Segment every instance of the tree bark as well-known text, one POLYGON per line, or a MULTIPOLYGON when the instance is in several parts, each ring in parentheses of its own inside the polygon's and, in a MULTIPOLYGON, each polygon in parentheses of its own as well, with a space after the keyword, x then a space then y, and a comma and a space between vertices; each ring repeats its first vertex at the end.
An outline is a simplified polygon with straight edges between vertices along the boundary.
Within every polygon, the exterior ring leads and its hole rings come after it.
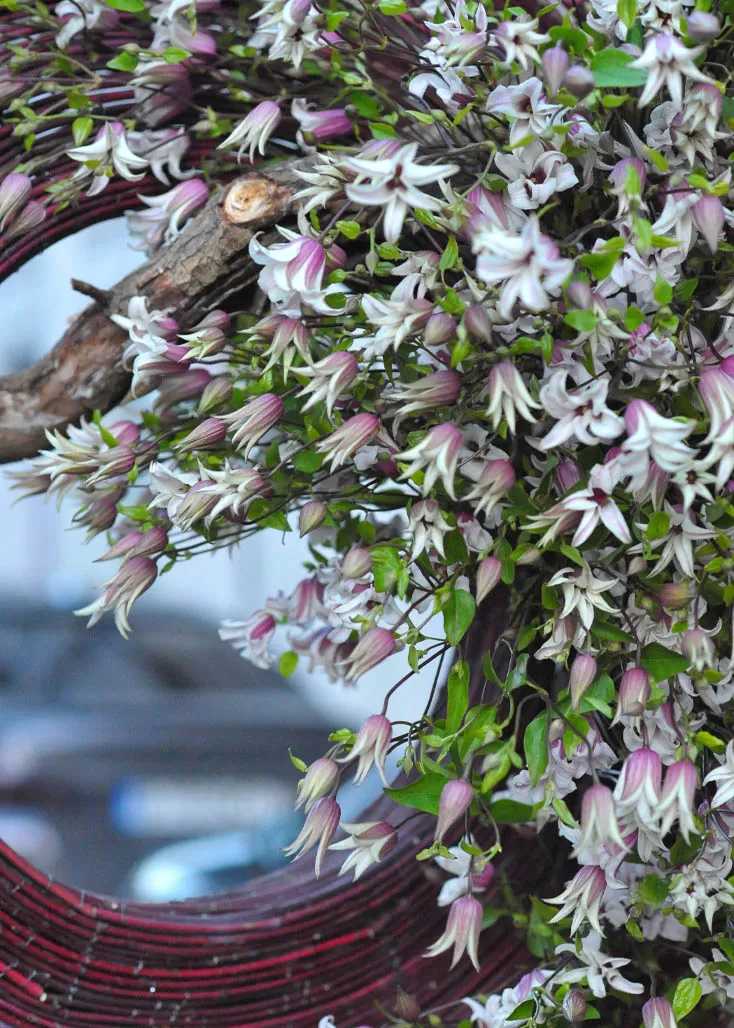
MULTIPOLYGON (((310 165, 309 158, 282 163, 241 177, 212 196, 203 210, 171 245, 161 250, 81 313, 54 348, 27 370, 0 378, 0 464, 34 456, 46 445, 45 430, 62 429, 96 410, 105 412, 121 401, 128 389, 130 376, 121 359, 128 335, 110 320, 110 314, 126 314, 129 298, 138 295, 146 296, 150 310, 171 310, 184 329, 216 301, 217 293, 241 280, 250 266, 248 244, 255 233, 271 226, 290 212, 294 190, 302 183, 295 171, 310 165)), ((95 288, 78 283, 87 295, 95 288)))

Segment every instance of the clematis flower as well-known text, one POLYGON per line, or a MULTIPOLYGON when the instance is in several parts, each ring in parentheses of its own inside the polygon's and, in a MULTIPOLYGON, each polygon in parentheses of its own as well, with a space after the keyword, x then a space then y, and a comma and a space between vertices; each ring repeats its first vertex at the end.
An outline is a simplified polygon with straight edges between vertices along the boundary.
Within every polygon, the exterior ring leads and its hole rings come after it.
POLYGON ((514 153, 498 153, 495 158, 495 167, 508 181, 508 194, 511 205, 518 210, 536 210, 549 201, 555 194, 566 191, 578 183, 578 178, 572 166, 561 152, 542 149, 540 142, 531 144, 514 153))
POLYGON ((277 103, 266 100, 254 107, 248 114, 218 146, 217 149, 227 149, 239 144, 238 151, 238 159, 247 149, 249 162, 253 163, 255 151, 264 157, 267 142, 281 121, 281 112, 277 103))
POLYGON ((557 422, 541 441, 539 445, 544 450, 554 449, 574 438, 586 445, 596 445, 599 441, 608 442, 617 438, 624 431, 625 421, 609 409, 606 403, 610 378, 604 376, 585 382, 570 392, 567 388, 568 374, 564 371, 554 372, 540 391, 541 404, 557 422))
POLYGON ((117 26, 119 19, 119 12, 109 7, 103 0, 62 0, 55 5, 54 13, 57 19, 62 22, 62 27, 55 37, 56 45, 63 50, 73 38, 80 33, 111 30, 117 26))
POLYGON ((393 421, 393 430, 397 433, 400 423, 412 414, 455 403, 461 391, 461 379, 457 372, 448 370, 432 373, 413 382, 399 385, 397 388, 384 390, 383 397, 386 402, 398 409, 393 421))
POLYGON ((351 386, 359 371, 359 366, 353 354, 348 351, 335 351, 319 361, 306 367, 299 369, 298 373, 312 380, 298 394, 298 396, 309 396, 307 401, 300 409, 306 411, 320 402, 325 402, 327 415, 330 419, 337 399, 351 386))
POLYGON ((523 72, 528 72, 534 64, 541 63, 537 47, 549 42, 550 38, 547 34, 538 32, 538 21, 525 15, 514 15, 501 23, 490 36, 489 44, 499 48, 507 65, 517 63, 523 72))
POLYGON ((358 764, 354 780, 355 785, 362 784, 374 763, 385 786, 389 785, 385 777, 385 761, 392 736, 392 723, 383 715, 378 714, 368 717, 359 730, 353 746, 346 757, 340 758, 339 763, 350 763, 357 759, 358 764))
POLYGON ((660 803, 657 809, 657 814, 661 819, 661 834, 665 835, 677 819, 682 836, 687 841, 696 828, 693 818, 695 793, 697 785, 697 772, 695 766, 687 760, 681 760, 669 766, 666 771, 660 803))
POLYGON ((559 616, 562 620, 575 612, 578 616, 584 628, 590 629, 597 609, 607 613, 614 613, 615 609, 608 602, 603 594, 615 585, 616 579, 612 578, 604 579, 596 577, 589 566, 585 564, 584 568, 565 568, 555 573, 549 581, 549 586, 559 586, 562 592, 563 606, 559 616))
POLYGON ((133 152, 128 143, 124 126, 121 122, 108 122, 99 131, 93 142, 86 145, 73 148, 67 151, 67 156, 82 165, 75 173, 74 179, 85 180, 91 177, 91 183, 87 191, 87 196, 95 196, 105 189, 114 173, 129 181, 138 181, 143 178, 149 162, 133 152))
POLYGON ((644 1028, 678 1028, 678 1023, 672 1006, 669 1001, 663 998, 652 998, 645 1003, 642 1008, 642 1013, 644 1028))
POLYGON ((488 387, 489 404, 486 413, 491 419, 493 428, 497 430, 502 420, 506 421, 511 432, 516 433, 516 414, 532 424, 536 420, 530 409, 540 409, 541 405, 534 401, 523 381, 521 374, 514 365, 508 362, 501 362, 493 367, 489 374, 488 387))
POLYGON ((440 506, 435 500, 422 500, 412 505, 409 520, 409 530, 412 534, 413 539, 410 560, 414 561, 421 553, 429 551, 432 547, 442 557, 444 556, 443 541, 444 535, 452 530, 449 524, 442 515, 440 506))
POLYGON ((315 867, 315 876, 319 878, 324 858, 341 819, 341 810, 338 803, 332 797, 322 797, 315 802, 308 812, 304 826, 295 840, 283 852, 297 860, 312 848, 317 847, 315 867))
POLYGON ((689 48, 677 37, 669 33, 662 32, 653 36, 649 39, 641 56, 630 62, 629 67, 647 71, 647 80, 638 102, 639 107, 647 106, 663 87, 667 88, 675 108, 679 110, 682 106, 684 78, 704 83, 711 83, 710 79, 699 70, 694 63, 695 59, 705 52, 705 47, 700 46, 689 48))
POLYGON ((514 235, 498 229, 469 223, 469 230, 473 252, 478 254, 476 269, 478 277, 488 285, 501 285, 498 309, 502 317, 510 319, 515 303, 519 301, 527 309, 535 312, 547 309, 551 302, 551 296, 557 293, 572 271, 572 261, 561 257, 557 245, 540 232, 539 222, 533 215, 519 234, 514 235))
POLYGON ((367 445, 377 434, 380 428, 380 422, 377 416, 364 411, 346 421, 328 436, 317 443, 316 448, 319 452, 326 453, 331 459, 331 469, 335 470, 356 454, 358 450, 367 445))
POLYGON ((129 614, 136 600, 156 581, 158 573, 155 561, 148 557, 136 556, 125 560, 115 576, 102 586, 103 591, 100 597, 88 605, 75 611, 76 615, 90 618, 87 623, 89 628, 97 623, 106 612, 114 611, 115 626, 125 639, 130 634, 129 614))
POLYGON ((244 407, 239 410, 223 416, 221 420, 225 422, 233 432, 232 441, 233 446, 238 449, 244 447, 244 455, 246 459, 251 450, 264 435, 277 424, 283 414, 284 404, 280 396, 272 393, 265 393, 249 401, 244 407))
POLYGON ((457 165, 451 164, 421 165, 416 162, 418 143, 409 143, 398 148, 393 154, 377 159, 370 159, 363 156, 345 159, 344 165, 358 176, 357 180, 346 185, 346 195, 352 202, 360 205, 384 207, 383 228, 386 240, 394 244, 399 239, 405 218, 410 208, 419 208, 431 211, 440 210, 441 202, 434 197, 421 191, 418 187, 448 179, 459 170, 457 165))
POLYGON ((128 229, 136 241, 133 245, 134 249, 145 250, 149 255, 162 245, 169 243, 180 234, 186 222, 207 200, 210 191, 201 179, 190 179, 173 187, 170 191, 155 197, 138 197, 146 206, 148 210, 129 212, 125 212, 128 229))
POLYGON ((296 810, 304 806, 307 812, 320 799, 328 795, 338 783, 340 774, 338 766, 334 760, 322 757, 317 759, 308 767, 304 778, 299 781, 297 788, 297 801, 295 805, 296 810))
POLYGON ((275 657, 269 652, 268 647, 276 628, 276 622, 272 612, 265 610, 259 610, 244 621, 227 620, 222 622, 219 632, 220 639, 231 644, 234 649, 238 650, 243 658, 249 660, 254 666, 266 669, 272 666, 275 657))
POLYGON ((377 863, 394 849, 398 842, 398 833, 390 824, 384 821, 377 822, 343 823, 341 827, 349 833, 347 838, 336 843, 332 843, 329 848, 336 851, 347 850, 352 851, 343 864, 338 874, 342 875, 353 869, 353 881, 357 881, 367 869, 377 863))
POLYGON ((467 954, 477 971, 479 971, 478 945, 482 922, 483 910, 481 903, 473 897, 467 895, 459 898, 451 905, 447 925, 443 935, 426 950, 425 957, 434 957, 453 947, 452 968, 456 965, 463 955, 467 954))
POLYGON ((605 874, 601 867, 590 865, 582 868, 566 886, 563 892, 555 897, 545 900, 546 904, 561 905, 560 909, 549 922, 555 923, 572 916, 571 935, 575 935, 584 921, 588 921, 594 930, 603 935, 599 920, 601 901, 607 886, 605 874))
POLYGON ((361 299, 362 309, 369 323, 378 327, 378 331, 373 335, 355 337, 353 346, 367 358, 381 356, 390 348, 398 349, 402 344, 426 325, 433 313, 433 303, 425 297, 427 286, 425 277, 418 273, 410 273, 394 290, 388 300, 366 293, 361 299))
POLYGON ((445 490, 451 498, 455 500, 454 483, 457 464, 463 441, 461 431, 452 423, 445 423, 434 428, 416 445, 396 455, 396 459, 409 465, 402 474, 401 478, 409 478, 420 470, 426 470, 421 488, 424 495, 430 492, 439 478, 445 490))
POLYGON ((644 992, 644 986, 624 978, 618 969, 630 963, 630 959, 610 957, 600 951, 600 936, 598 932, 592 931, 582 940, 580 953, 574 943, 565 943, 556 947, 556 954, 568 954, 581 962, 582 967, 562 970, 554 979, 558 984, 562 983, 574 984, 585 980, 594 996, 598 998, 606 997, 607 986, 629 995, 638 995, 644 992))

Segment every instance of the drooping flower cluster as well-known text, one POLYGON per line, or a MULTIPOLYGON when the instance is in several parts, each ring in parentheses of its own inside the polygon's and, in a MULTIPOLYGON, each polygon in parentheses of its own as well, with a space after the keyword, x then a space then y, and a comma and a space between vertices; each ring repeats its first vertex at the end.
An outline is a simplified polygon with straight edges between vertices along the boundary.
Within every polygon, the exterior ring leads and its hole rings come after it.
MULTIPOLYGON (((148 176, 167 187, 127 216, 137 245, 150 253, 171 244, 221 181, 254 162, 298 155, 295 217, 250 241, 250 273, 260 289, 252 309, 159 310, 142 292, 113 318, 127 333, 132 396, 151 395, 150 409, 136 421, 94 420, 49 438, 49 448, 15 479, 22 492, 78 496, 77 524, 110 537, 107 558, 122 563, 81 614, 94 621, 110 610, 125 633, 133 603, 171 563, 267 529, 297 531, 311 543, 311 561, 297 587, 222 625, 220 636, 261 668, 274 665, 277 639, 289 639, 278 668, 289 674, 300 660, 350 684, 402 650, 413 674, 463 645, 448 680, 447 702, 400 734, 388 717, 390 693, 357 733, 339 730, 325 756, 306 769, 297 796, 307 818, 290 855, 315 851, 317 874, 333 850, 348 852, 342 870, 360 878, 400 843, 400 826, 383 821, 342 824, 337 792, 346 774, 358 785, 393 754, 412 778, 424 777, 420 808, 438 811, 434 844, 419 855, 449 875, 437 901, 448 908, 446 930, 427 952, 482 964, 482 925, 507 918, 542 966, 502 993, 466 998, 474 1024, 575 1024, 587 1016, 618 1024, 624 1004, 638 1003, 644 1025, 668 1028, 706 997, 711 1009, 734 1001, 734 949, 728 939, 734 817, 734 503, 734 195, 729 157, 733 142, 731 11, 724 3, 596 0, 527 9, 461 0, 368 4, 275 0, 238 6, 206 0, 147 3, 141 20, 94 0, 62 1, 49 16, 61 52, 83 34, 129 31, 137 41, 110 65, 135 93, 134 117, 70 120, 67 177, 48 186, 49 200, 66 204, 148 176), (494 864, 518 831, 538 831, 569 859, 567 878, 529 901, 500 892, 494 864), (227 91, 220 109, 208 98, 188 114, 199 76, 214 66, 227 91), (471 624, 493 625, 494 648, 477 651, 471 624), (700 955, 664 965, 655 952, 661 943, 700 955), (439 615, 444 637, 425 626, 439 615)), ((31 139, 29 164, 0 183, 0 233, 30 232, 43 216, 31 139)), ((27 86, 12 64, 1 86, 20 135, 36 132, 19 98, 27 86)), ((408 808, 417 804, 410 786, 391 795, 408 808)))

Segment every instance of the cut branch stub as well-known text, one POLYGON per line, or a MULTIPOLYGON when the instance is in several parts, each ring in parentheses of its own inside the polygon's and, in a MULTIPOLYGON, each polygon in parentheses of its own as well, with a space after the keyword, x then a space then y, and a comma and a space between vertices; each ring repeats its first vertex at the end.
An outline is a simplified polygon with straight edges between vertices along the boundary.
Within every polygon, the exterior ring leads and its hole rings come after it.
POLYGON ((182 325, 204 313, 218 285, 249 265, 248 246, 253 234, 279 221, 291 209, 293 192, 302 183, 295 171, 310 164, 310 159, 300 159, 243 176, 215 194, 182 235, 109 290, 105 306, 96 301, 76 318, 57 345, 27 370, 0 378, 0 463, 35 456, 46 444, 45 431, 74 423, 95 410, 107 411, 125 396, 131 376, 120 360, 127 340, 126 333, 109 319, 111 314, 126 314, 130 297, 144 295, 151 310, 170 310, 182 325))

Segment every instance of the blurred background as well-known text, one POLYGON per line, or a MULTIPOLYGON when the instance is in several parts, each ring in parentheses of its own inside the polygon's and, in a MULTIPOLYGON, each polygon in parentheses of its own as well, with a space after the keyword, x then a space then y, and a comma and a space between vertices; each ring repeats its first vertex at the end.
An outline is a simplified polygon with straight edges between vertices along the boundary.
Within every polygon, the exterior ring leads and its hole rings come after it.
MULTIPOLYGON (((71 611, 93 600, 110 567, 92 563, 106 548, 104 534, 85 546, 83 530, 70 528, 74 507, 33 498, 18 504, 0 470, 0 537, 4 542, 0 564, 0 836, 34 864, 68 884, 125 897, 161 902, 224 889, 283 864, 282 847, 294 838, 302 819, 292 812, 298 773, 289 760, 288 749, 308 763, 326 750, 328 733, 338 727, 356 727, 379 707, 384 691, 408 669, 401 654, 363 678, 356 689, 333 684, 301 667, 287 680, 250 666, 218 639, 216 628, 222 618, 244 618, 278 590, 289 592, 303 575, 301 564, 308 550, 295 536, 268 531, 231 552, 202 556, 172 569, 134 606, 130 641, 121 640, 109 619, 90 630, 71 611)), ((0 286, 0 375, 23 369, 58 341, 71 317, 89 302, 70 288, 71 276, 107 289, 141 262, 141 254, 130 249, 123 220, 95 225, 51 247, 0 286)), ((433 679, 426 674, 399 691, 390 704, 392 719, 415 718, 422 710, 433 679)), ((359 790, 340 790, 344 819, 350 821, 380 792, 374 772, 359 790)))

